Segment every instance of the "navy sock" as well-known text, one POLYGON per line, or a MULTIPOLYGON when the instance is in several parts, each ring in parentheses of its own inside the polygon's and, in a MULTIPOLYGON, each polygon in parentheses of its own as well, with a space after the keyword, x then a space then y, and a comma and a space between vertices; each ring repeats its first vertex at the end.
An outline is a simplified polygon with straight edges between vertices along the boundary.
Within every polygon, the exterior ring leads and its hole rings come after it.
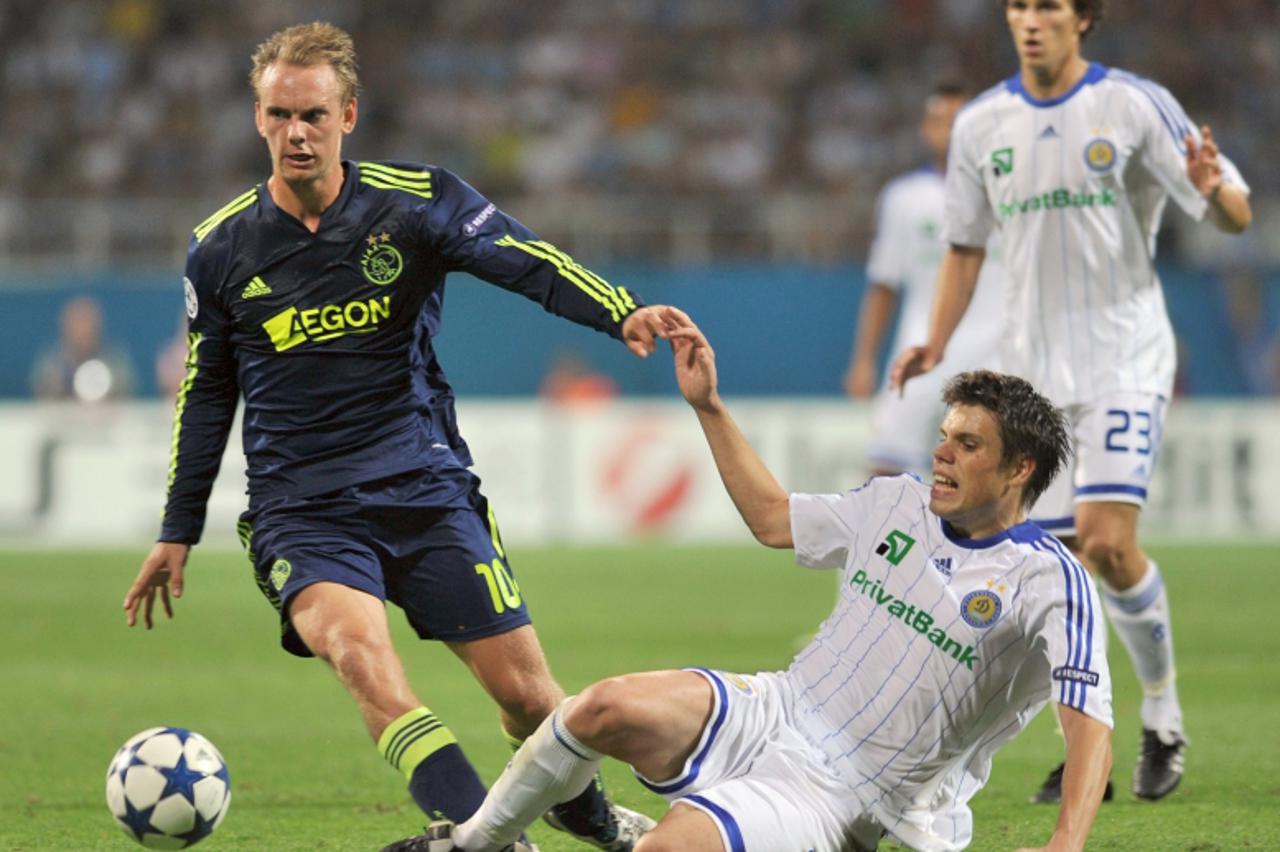
POLYGON ((413 771, 407 788, 416 804, 432 819, 446 818, 456 823, 465 821, 478 810, 485 797, 487 790, 460 747, 455 743, 439 749, 418 764, 413 771))
POLYGON ((601 835, 611 828, 608 805, 601 776, 597 773, 585 790, 573 799, 553 806, 552 810, 560 821, 575 834, 594 837, 605 842, 613 838, 601 835))
POLYGON ((455 822, 465 821, 478 810, 486 794, 486 789, 451 732, 429 709, 424 706, 411 710, 389 724, 379 739, 378 748, 388 762, 405 775, 409 782, 408 789, 416 804, 432 819, 446 818, 455 822))

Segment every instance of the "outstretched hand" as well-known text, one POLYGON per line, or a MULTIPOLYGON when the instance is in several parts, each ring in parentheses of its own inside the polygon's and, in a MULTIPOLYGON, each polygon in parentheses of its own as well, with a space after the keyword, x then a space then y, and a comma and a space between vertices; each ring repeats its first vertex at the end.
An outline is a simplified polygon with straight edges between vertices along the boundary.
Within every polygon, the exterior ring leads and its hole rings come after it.
POLYGON ((667 339, 669 327, 664 312, 676 309, 663 305, 651 305, 638 309, 626 317, 622 326, 622 339, 629 350, 638 357, 645 358, 656 350, 657 339, 667 339))
POLYGON ((1197 148, 1194 136, 1188 132, 1184 138, 1188 176, 1202 196, 1212 199, 1223 184, 1223 176, 1219 149, 1213 137, 1210 127, 1206 125, 1201 128, 1202 144, 1197 148))
POLYGON ((935 367, 940 359, 936 353, 928 346, 914 346, 906 349, 895 360, 891 369, 889 383, 890 389, 902 394, 905 384, 910 379, 927 372, 935 367))
POLYGON ((173 618, 171 597, 181 597, 183 590, 183 572, 190 548, 187 544, 164 542, 157 542, 144 561, 136 578, 126 594, 123 605, 126 615, 126 622, 129 627, 136 625, 138 608, 142 605, 145 628, 151 629, 153 625, 152 615, 156 597, 159 593, 165 614, 169 619, 173 618))
POLYGON ((692 407, 701 410, 713 410, 719 403, 714 351, 703 333, 686 313, 668 306, 664 311, 663 318, 668 328, 667 336, 673 351, 676 378, 682 394, 692 407))

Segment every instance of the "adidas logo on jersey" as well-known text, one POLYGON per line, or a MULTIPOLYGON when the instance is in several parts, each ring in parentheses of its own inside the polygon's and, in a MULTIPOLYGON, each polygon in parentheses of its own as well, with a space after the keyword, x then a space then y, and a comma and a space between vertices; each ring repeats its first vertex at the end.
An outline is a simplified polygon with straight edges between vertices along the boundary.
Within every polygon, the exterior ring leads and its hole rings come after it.
POLYGON ((273 292, 272 290, 261 277, 255 276, 245 287, 241 295, 243 299, 249 299, 267 295, 273 292))
POLYGON ((1048 140, 1061 138, 1052 125, 1048 125, 1037 137, 1041 140, 1048 140))

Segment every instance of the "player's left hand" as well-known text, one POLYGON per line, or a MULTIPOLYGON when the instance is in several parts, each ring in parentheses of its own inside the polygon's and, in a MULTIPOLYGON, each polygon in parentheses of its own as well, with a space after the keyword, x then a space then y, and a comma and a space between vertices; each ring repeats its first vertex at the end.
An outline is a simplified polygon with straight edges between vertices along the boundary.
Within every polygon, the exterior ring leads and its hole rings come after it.
POLYGON ((645 358, 656 350, 657 339, 667 339, 670 326, 664 315, 667 310, 678 311, 678 309, 663 305, 650 305, 634 311, 624 320, 622 328, 622 338, 628 349, 640 358, 645 358))
POLYGON ((1190 179, 1202 196, 1212 199, 1223 184, 1223 177, 1219 149, 1213 137, 1210 127, 1206 125, 1201 128, 1202 144, 1197 148, 1193 135, 1189 133, 1184 138, 1186 149, 1187 172, 1190 179))

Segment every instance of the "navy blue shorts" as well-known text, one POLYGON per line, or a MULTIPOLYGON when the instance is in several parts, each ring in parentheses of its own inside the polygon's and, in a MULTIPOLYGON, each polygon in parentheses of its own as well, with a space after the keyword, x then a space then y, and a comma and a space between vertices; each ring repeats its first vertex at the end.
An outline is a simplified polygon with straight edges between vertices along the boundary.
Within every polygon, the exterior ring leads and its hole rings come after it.
POLYGON ((276 498, 242 515, 237 529, 253 565, 259 588, 280 616, 282 647, 297 656, 313 656, 291 625, 288 614, 290 600, 304 587, 325 580, 361 590, 403 608, 410 626, 424 639, 463 641, 496 635, 532 622, 506 557, 492 511, 479 489, 479 480, 472 475, 465 505, 444 507, 420 503, 428 489, 440 486, 431 473, 415 471, 309 498, 276 498))

